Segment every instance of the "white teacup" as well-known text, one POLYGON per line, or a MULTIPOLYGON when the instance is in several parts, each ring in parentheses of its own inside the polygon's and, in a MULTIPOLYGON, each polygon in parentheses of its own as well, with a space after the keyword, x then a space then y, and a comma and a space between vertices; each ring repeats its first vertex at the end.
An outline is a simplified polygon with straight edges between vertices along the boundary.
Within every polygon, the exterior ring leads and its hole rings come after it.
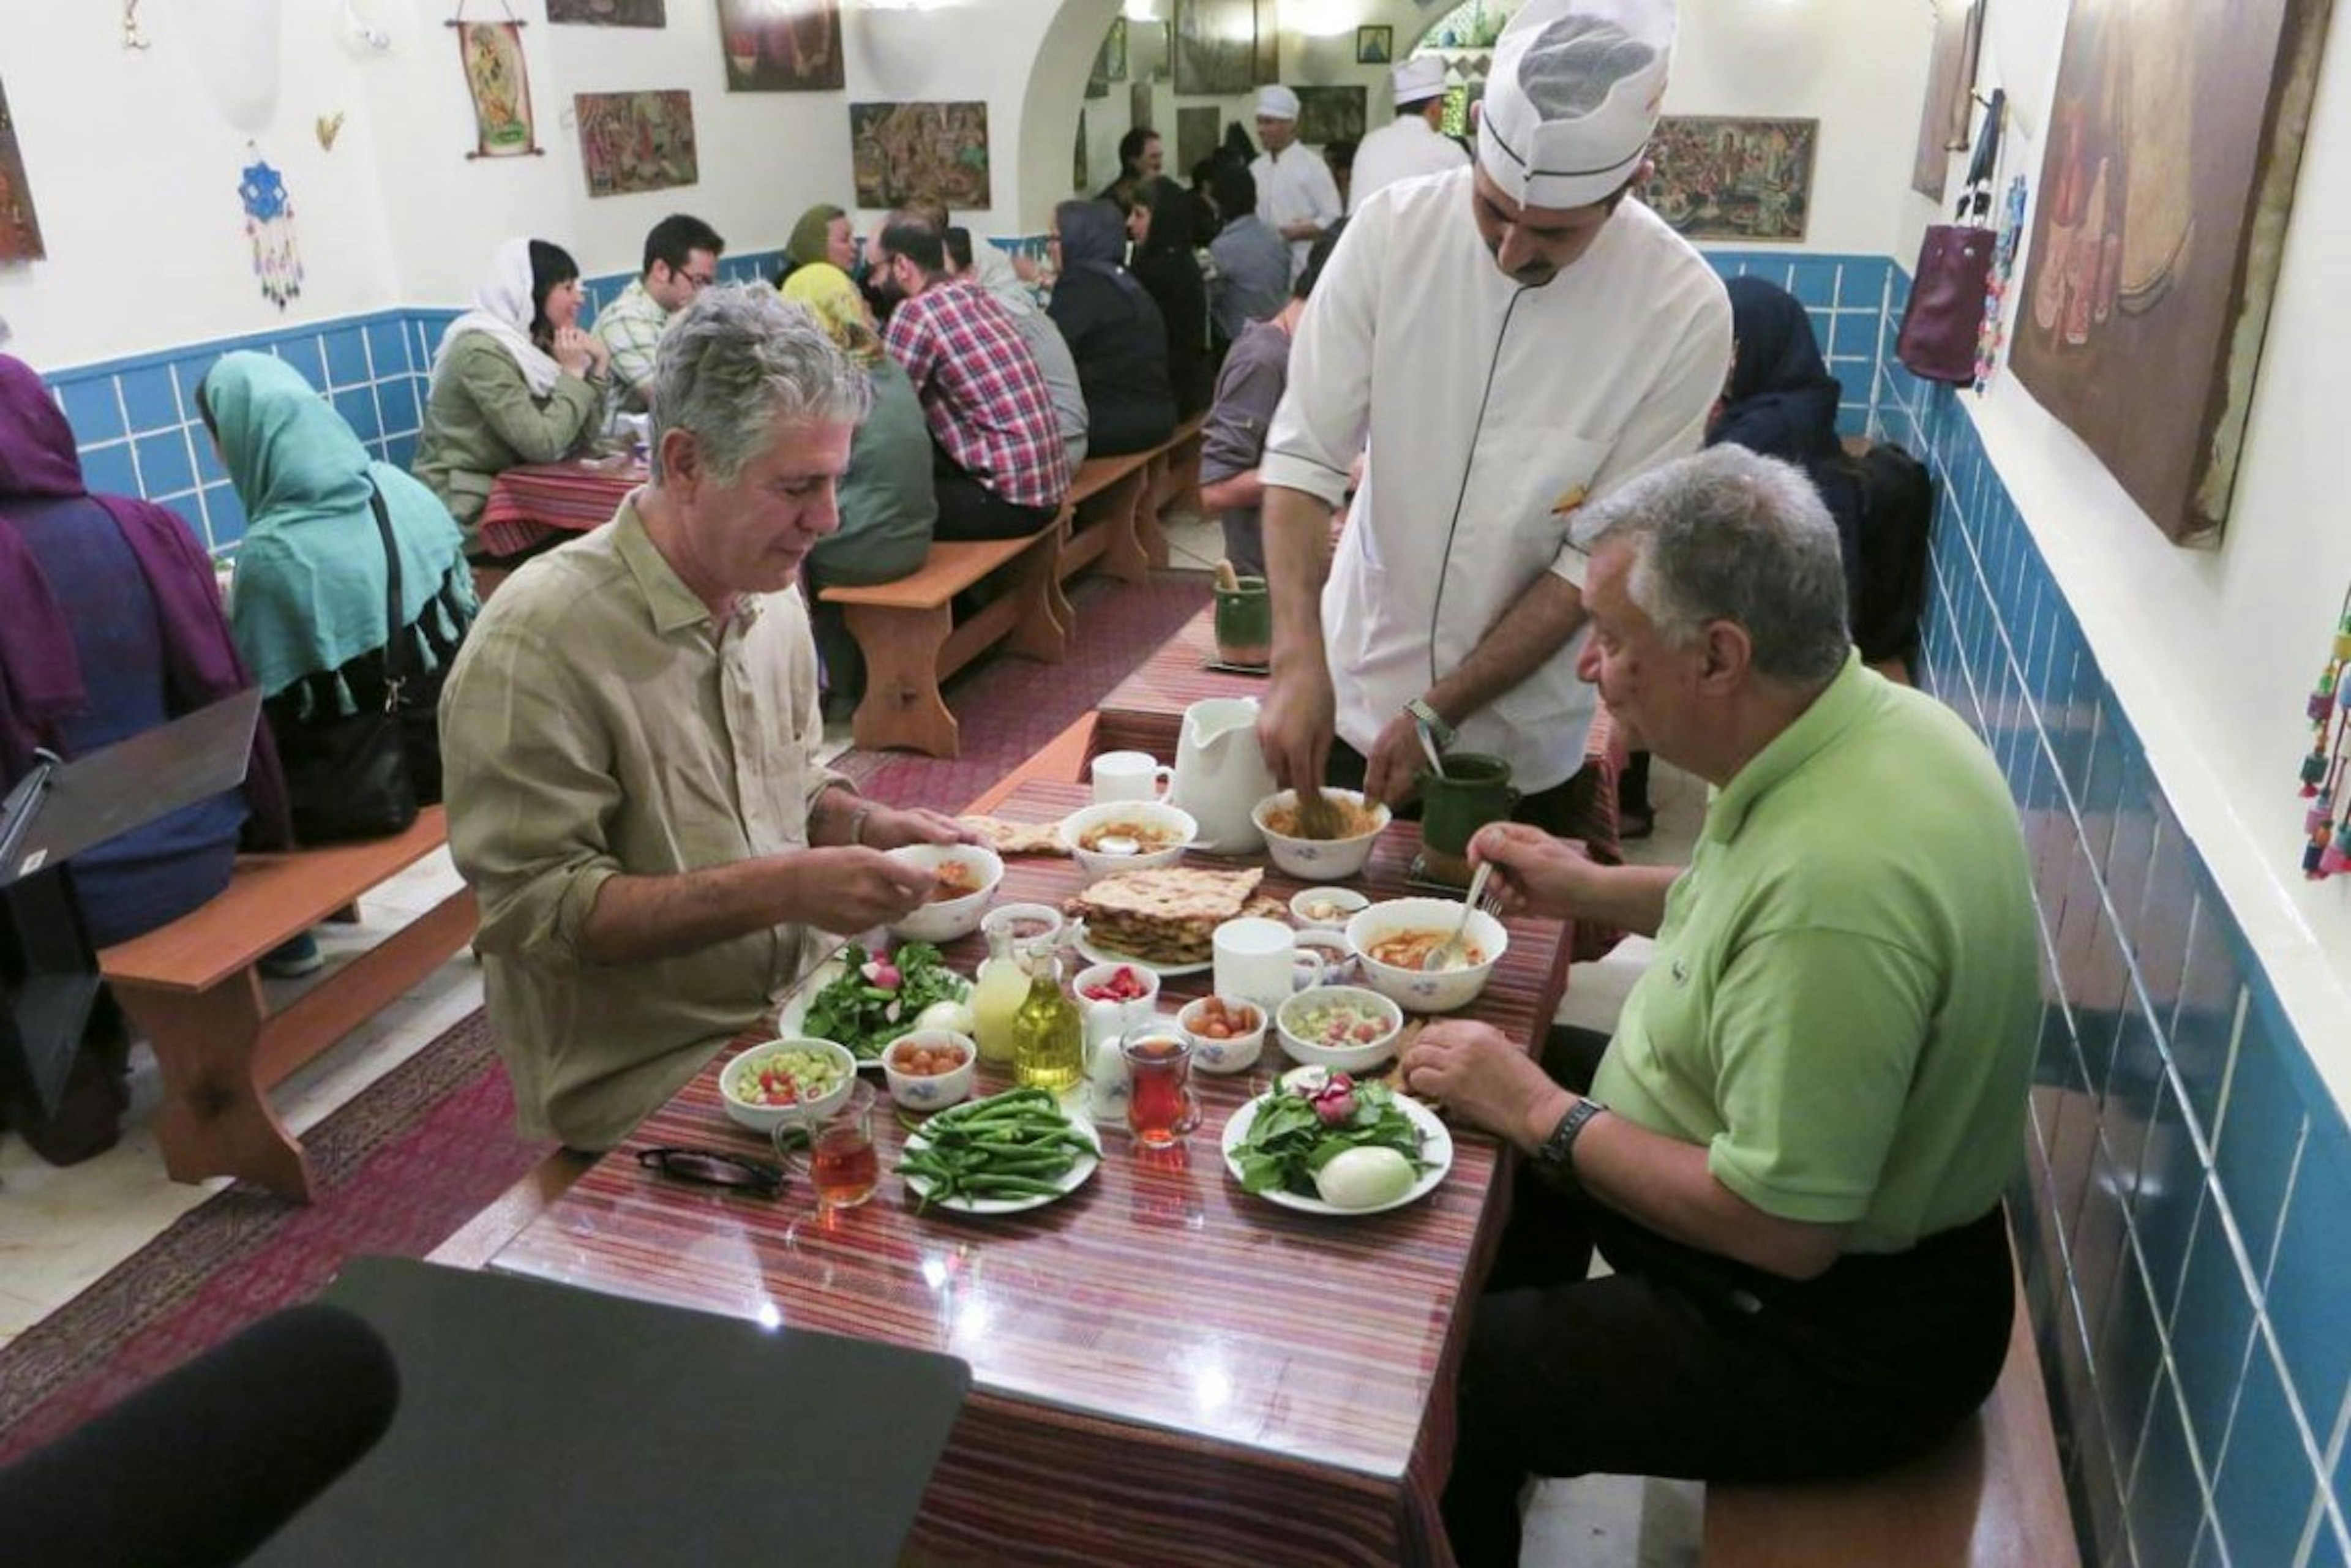
POLYGON ((1093 803, 1163 799, 1173 778, 1173 769, 1158 763, 1150 754, 1138 751, 1113 751, 1095 757, 1091 766, 1093 803))
POLYGON ((1270 1011, 1295 991, 1322 982, 1332 964, 1332 950, 1305 939, 1284 922, 1270 918, 1247 916, 1225 922, 1216 929, 1212 939, 1214 990, 1219 995, 1249 1001, 1270 1011))

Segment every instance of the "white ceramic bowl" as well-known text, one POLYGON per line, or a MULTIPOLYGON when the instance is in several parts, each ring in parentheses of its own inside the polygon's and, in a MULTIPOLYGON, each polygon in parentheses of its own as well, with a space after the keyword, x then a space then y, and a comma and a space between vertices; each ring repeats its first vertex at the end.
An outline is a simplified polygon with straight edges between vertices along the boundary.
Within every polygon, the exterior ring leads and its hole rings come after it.
POLYGON ((956 863, 967 868, 977 891, 956 897, 926 903, 891 925, 892 935, 902 940, 944 943, 967 936, 979 927, 1004 874, 1004 861, 990 849, 972 844, 914 844, 889 851, 891 857, 935 873, 943 864, 956 863))
POLYGON ((1193 1062, 1198 1071, 1217 1074, 1241 1072, 1256 1063, 1261 1053, 1268 1025, 1268 1009, 1246 999, 1201 998, 1187 1004, 1177 1012, 1177 1024, 1193 1045, 1193 1062), (1253 1030, 1220 1038, 1201 1034, 1198 1030, 1208 1000, 1222 999, 1228 1018, 1245 1009, 1258 1022, 1253 1030))
POLYGON ((1392 998, 1358 986, 1328 985, 1309 988, 1293 995, 1276 1010, 1276 1025, 1283 1049, 1294 1061, 1356 1074, 1377 1065, 1393 1056, 1403 1020, 1402 1009, 1392 998), (1299 1021, 1311 1009, 1344 1002, 1373 1015, 1384 1026, 1373 1040, 1344 1045, 1327 1045, 1301 1035, 1299 1021))
POLYGON ((1374 944, 1410 932, 1431 930, 1449 934, 1461 914, 1462 905, 1456 901, 1427 897, 1407 897, 1372 905, 1350 920, 1345 933, 1368 986, 1415 1012, 1449 1012, 1467 1005, 1480 993, 1509 944, 1502 922, 1480 910, 1471 911, 1464 940, 1481 956, 1480 963, 1433 974, 1384 963, 1371 955, 1374 944))
POLYGON ((1311 840, 1280 834, 1267 824, 1270 812, 1295 809, 1296 791, 1281 790, 1260 800, 1252 811, 1252 821, 1264 836, 1271 860, 1280 870, 1307 881, 1334 881, 1361 873, 1380 833, 1388 826, 1393 813, 1384 804, 1372 803, 1366 809, 1364 796, 1358 791, 1326 788, 1322 792, 1326 798, 1343 800, 1370 811, 1374 826, 1352 837, 1334 840, 1311 840))
POLYGON ((976 1074, 977 1047, 971 1038, 956 1031, 941 1030, 918 1030, 898 1039, 886 1049, 882 1059, 886 1083, 893 1100, 902 1106, 923 1112, 935 1111, 963 1101, 971 1092, 976 1074), (913 1047, 948 1048, 961 1051, 961 1064, 941 1074, 919 1075, 900 1071, 900 1053, 913 1047))
POLYGON ((772 1134, 778 1126, 797 1122, 807 1115, 826 1113, 845 1102, 857 1077, 857 1062, 852 1052, 837 1042, 807 1037, 787 1037, 761 1043, 738 1054, 723 1071, 720 1083, 726 1112, 736 1124, 763 1134, 772 1134), (841 1071, 837 1082, 810 1100, 795 1104, 771 1104, 747 1097, 743 1087, 748 1076, 766 1058, 792 1051, 812 1051, 835 1061, 841 1071))
POLYGON ((1175 863, 1199 832, 1196 820, 1183 810, 1157 800, 1104 802, 1085 807, 1070 814, 1060 825, 1060 836, 1089 883, 1116 872, 1154 868, 1175 863), (1101 827, 1121 824, 1142 824, 1175 836, 1167 847, 1128 854, 1110 854, 1084 848, 1081 839, 1101 827))
POLYGON ((1293 923, 1302 931, 1343 931, 1350 918, 1370 904, 1367 895, 1355 889, 1326 886, 1309 886, 1292 896, 1289 905, 1293 923))

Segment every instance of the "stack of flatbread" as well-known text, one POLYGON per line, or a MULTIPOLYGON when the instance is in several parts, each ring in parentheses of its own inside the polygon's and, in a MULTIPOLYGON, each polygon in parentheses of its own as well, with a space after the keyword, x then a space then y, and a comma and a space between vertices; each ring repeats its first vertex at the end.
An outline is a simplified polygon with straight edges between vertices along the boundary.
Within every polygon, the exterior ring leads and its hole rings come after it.
POLYGON ((1065 902, 1064 912, 1085 921, 1090 936, 1100 947, 1156 964, 1194 964, 1211 959, 1213 932, 1225 921, 1245 915, 1280 911, 1275 901, 1252 897, 1263 873, 1256 868, 1226 872, 1173 866, 1119 873, 1104 877, 1065 902))

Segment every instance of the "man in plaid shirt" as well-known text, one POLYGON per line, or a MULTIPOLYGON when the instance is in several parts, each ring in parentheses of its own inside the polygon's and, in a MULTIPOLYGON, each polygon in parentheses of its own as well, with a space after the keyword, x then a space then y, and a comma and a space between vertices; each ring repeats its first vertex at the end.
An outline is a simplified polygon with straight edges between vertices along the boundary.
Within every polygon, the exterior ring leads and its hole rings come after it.
POLYGON ((904 368, 922 400, 935 448, 934 479, 939 509, 935 537, 951 539, 1004 538, 1032 533, 1051 522, 1069 491, 1071 475, 1048 385, 1008 311, 976 283, 948 275, 943 231, 920 215, 902 209, 887 217, 871 246, 870 285, 893 308, 883 339, 889 353, 904 368))
POLYGON ((718 261, 725 241, 707 223, 687 214, 673 214, 654 225, 645 237, 642 274, 595 317, 594 331, 608 346, 616 406, 628 413, 644 411, 658 341, 670 319, 715 281, 718 261))

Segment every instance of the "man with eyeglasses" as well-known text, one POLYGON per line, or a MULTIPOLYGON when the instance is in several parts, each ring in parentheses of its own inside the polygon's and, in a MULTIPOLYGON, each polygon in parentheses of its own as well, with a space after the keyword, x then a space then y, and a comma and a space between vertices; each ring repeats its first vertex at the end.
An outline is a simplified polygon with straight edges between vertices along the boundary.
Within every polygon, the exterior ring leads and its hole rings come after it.
POLYGON ((657 345, 669 321, 704 289, 714 284, 725 241, 706 222, 682 213, 666 217, 650 230, 644 241, 641 275, 595 317, 594 332, 608 346, 615 406, 621 412, 637 413, 646 410, 657 345))
POLYGON ((798 579, 811 547, 840 526, 835 493, 871 396, 865 379, 807 312, 764 285, 707 288, 670 324, 655 358, 652 480, 624 501, 611 524, 532 561, 505 582, 472 628, 443 695, 441 727, 451 853, 478 900, 486 997, 525 1132, 590 1151, 611 1147, 686 1083, 726 1041, 758 1021, 822 949, 817 932, 855 933, 896 920, 924 903, 934 878, 885 850, 969 837, 950 818, 871 801, 817 759, 821 730, 814 646, 798 579))

